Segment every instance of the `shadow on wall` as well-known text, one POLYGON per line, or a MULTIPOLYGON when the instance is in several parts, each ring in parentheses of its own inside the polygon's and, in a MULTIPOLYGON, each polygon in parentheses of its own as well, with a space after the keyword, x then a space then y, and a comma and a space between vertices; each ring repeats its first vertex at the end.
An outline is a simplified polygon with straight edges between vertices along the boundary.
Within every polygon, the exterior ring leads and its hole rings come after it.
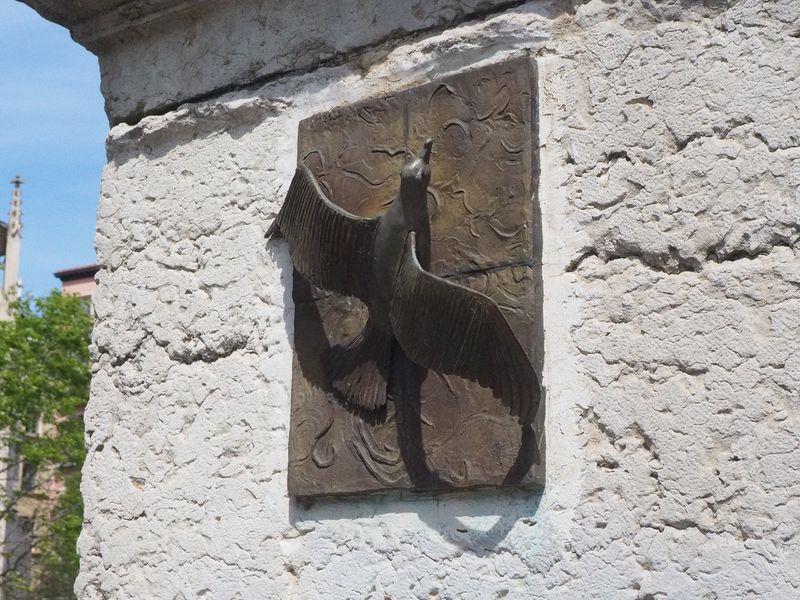
POLYGON ((219 102, 207 107, 203 105, 188 105, 159 123, 148 123, 138 124, 125 131, 110 136, 109 162, 118 167, 133 159, 141 157, 151 161, 160 159, 177 148, 187 147, 197 140, 209 138, 223 133, 235 141, 251 134, 266 121, 280 114, 279 106, 267 99, 258 98, 250 102, 238 105, 233 105, 219 102))
MULTIPOLYGON (((294 290, 293 279, 293 267, 290 254, 289 255, 288 246, 283 240, 279 243, 272 243, 268 240, 265 240, 265 247, 270 260, 277 270, 279 274, 280 282, 283 288, 283 293, 282 300, 284 308, 283 315, 283 322, 286 329, 286 333, 292 352, 294 352, 294 330, 295 308, 293 297, 294 290)), ((289 396, 291 393, 291 389, 289 389, 289 396)), ((267 223, 264 228, 266 230, 267 223)))
POLYGON ((536 517, 542 496, 542 489, 532 488, 522 489, 489 488, 480 490, 460 491, 451 491, 439 494, 398 491, 376 494, 366 497, 317 498, 310 501, 291 499, 289 511, 290 523, 301 530, 303 523, 376 518, 385 515, 414 514, 432 530, 437 531, 444 540, 466 552, 479 556, 497 549, 518 522, 531 527, 536 525, 536 517), (491 518, 496 518, 490 526, 486 527, 491 518))

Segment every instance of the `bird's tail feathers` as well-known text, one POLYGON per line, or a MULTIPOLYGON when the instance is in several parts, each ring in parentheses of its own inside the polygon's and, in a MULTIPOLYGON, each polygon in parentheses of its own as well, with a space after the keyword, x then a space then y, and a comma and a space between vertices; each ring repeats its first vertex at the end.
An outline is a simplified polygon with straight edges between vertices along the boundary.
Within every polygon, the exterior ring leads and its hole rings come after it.
POLYGON ((322 364, 337 394, 344 402, 365 409, 372 410, 385 406, 387 399, 387 386, 391 356, 392 338, 368 321, 363 330, 344 345, 334 346, 322 356, 322 364))

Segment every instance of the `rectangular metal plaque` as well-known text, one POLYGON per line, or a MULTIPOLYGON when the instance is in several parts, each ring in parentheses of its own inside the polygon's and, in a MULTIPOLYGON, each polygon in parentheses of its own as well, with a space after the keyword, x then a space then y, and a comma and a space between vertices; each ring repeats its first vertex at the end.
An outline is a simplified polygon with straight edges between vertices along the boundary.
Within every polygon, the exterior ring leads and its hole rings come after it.
MULTIPOLYGON (((537 202, 538 157, 535 63, 528 57, 513 59, 311 117, 299 124, 298 159, 312 170, 331 200, 355 215, 378 216, 398 192, 401 169, 408 151, 416 151, 427 137, 433 138, 432 177, 428 195, 432 237, 432 272, 483 292, 498 303, 540 375, 543 355, 540 215, 537 202)), ((427 371, 417 396, 401 403, 389 401, 385 409, 371 414, 345 407, 334 397, 319 360, 326 349, 357 334, 367 318, 360 301, 319 291, 295 274, 293 295, 295 303, 294 362, 289 453, 289 494, 296 496, 347 494, 392 489, 433 490, 544 483, 544 394, 533 429, 523 430, 490 391, 466 380, 427 371)))

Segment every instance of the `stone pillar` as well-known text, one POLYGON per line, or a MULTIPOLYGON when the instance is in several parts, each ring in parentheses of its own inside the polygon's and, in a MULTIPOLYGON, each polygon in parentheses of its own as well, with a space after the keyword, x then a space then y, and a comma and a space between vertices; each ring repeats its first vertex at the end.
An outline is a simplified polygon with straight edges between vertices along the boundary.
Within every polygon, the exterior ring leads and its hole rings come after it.
POLYGON ((23 182, 17 175, 11 182, 13 186, 9 219, 5 233, 5 260, 3 272, 3 286, 0 295, 0 319, 8 319, 8 303, 14 296, 20 284, 19 272, 20 266, 21 238, 22 223, 21 198, 20 186, 23 182))
POLYGON ((799 585, 797 527, 799 513, 800 269, 796 247, 800 222, 800 6, 795 0, 718 2, 572 1, 243 0, 238 2, 26 0, 48 17, 69 26, 75 39, 98 54, 111 129, 98 215, 98 279, 92 396, 86 412, 88 456, 84 469, 85 525, 79 544, 83 563, 76 588, 79 598, 686 598, 791 597, 799 585), (528 55, 538 66, 544 310, 544 382, 547 392, 547 472, 544 492, 487 490, 435 497, 398 494, 298 503, 286 494, 292 335, 291 266, 285 245, 264 243, 264 234, 281 204, 295 166, 298 122, 318 112, 518 55, 528 55))

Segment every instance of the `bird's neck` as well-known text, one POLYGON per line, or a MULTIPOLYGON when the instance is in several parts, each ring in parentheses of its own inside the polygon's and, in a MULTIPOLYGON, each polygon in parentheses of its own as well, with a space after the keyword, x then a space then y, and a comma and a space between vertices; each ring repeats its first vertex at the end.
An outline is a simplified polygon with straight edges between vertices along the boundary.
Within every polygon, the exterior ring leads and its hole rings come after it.
POLYGON ((402 210, 405 221, 411 229, 417 229, 423 226, 427 226, 429 217, 427 202, 427 190, 415 188, 410 189, 401 187, 400 196, 400 206, 402 210))
POLYGON ((402 219, 406 230, 413 230, 416 234, 416 246, 417 258, 423 268, 427 270, 430 266, 431 246, 430 226, 427 199, 427 190, 423 189, 404 190, 401 188, 399 207, 402 212, 402 219))

